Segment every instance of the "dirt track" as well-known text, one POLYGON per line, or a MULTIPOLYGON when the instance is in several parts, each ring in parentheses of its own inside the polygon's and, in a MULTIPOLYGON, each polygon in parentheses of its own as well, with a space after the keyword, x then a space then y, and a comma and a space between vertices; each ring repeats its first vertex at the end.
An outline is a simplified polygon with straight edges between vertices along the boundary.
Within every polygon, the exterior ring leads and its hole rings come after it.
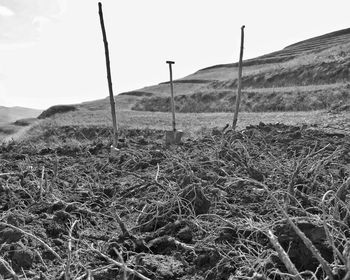
MULTIPOLYGON (((118 155, 109 155, 109 130, 98 128, 61 127, 58 131, 52 130, 31 142, 13 143, 1 146, 0 207, 2 212, 0 220, 0 256, 6 260, 17 275, 25 275, 29 279, 63 279, 65 273, 75 279, 85 279, 90 274, 96 279, 116 279, 124 271, 114 262, 123 260, 128 267, 151 279, 230 279, 246 279, 255 273, 267 279, 277 279, 286 269, 276 254, 267 236, 267 231, 272 230, 293 261, 299 271, 316 271, 319 265, 288 225, 271 198, 275 197, 300 228, 321 252, 327 262, 337 266, 322 225, 321 197, 328 191, 337 191, 349 175, 350 152, 349 137, 341 134, 329 134, 304 127, 260 124, 239 132, 213 130, 211 134, 196 140, 187 139, 180 147, 164 147, 163 133, 149 130, 126 130, 118 155), (18 229, 34 235, 39 241, 18 229), (69 270, 64 270, 69 260, 69 270), (69 239, 71 243, 71 254, 69 250, 69 239)), ((336 211, 340 206, 331 199, 325 201, 329 228, 339 250, 344 246, 344 237, 348 235, 348 215, 337 216, 336 211)), ((0 275, 11 276, 4 266, 0 264, 0 275)), ((318 279, 324 278, 322 269, 317 272, 318 279)), ((339 265, 337 274, 344 275, 344 270, 339 265)))
POLYGON ((3 143, 7 143, 11 141, 17 141, 22 139, 26 134, 35 124, 35 123, 32 124, 28 126, 22 127, 21 128, 21 129, 15 133, 7 136, 2 139, 0 139, 0 143, 3 142, 3 143))

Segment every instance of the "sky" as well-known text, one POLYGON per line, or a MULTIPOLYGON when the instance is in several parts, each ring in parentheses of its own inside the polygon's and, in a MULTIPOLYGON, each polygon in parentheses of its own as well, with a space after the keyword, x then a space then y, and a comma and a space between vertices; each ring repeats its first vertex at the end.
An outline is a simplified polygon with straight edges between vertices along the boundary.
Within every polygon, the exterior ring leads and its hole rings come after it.
MULTIPOLYGON (((251 58, 281 49, 298 41, 349 27, 350 0, 242 0, 102 0, 103 10, 110 52, 113 87, 114 94, 138 89, 169 80, 167 60, 174 60, 173 73, 175 79, 186 76, 202 68, 217 64, 238 62, 240 39, 240 27, 245 24, 245 40, 244 59, 251 58)), ((45 109, 53 105, 78 103, 105 98, 108 94, 103 41, 98 14, 98 1, 92 0, 0 0, 0 106, 19 106, 40 109, 45 109)))

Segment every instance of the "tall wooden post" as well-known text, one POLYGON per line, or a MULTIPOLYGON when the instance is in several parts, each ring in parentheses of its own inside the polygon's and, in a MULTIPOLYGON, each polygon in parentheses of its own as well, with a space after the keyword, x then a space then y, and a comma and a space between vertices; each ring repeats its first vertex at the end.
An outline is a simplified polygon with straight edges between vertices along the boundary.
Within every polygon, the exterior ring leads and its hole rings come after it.
POLYGON ((102 5, 100 1, 98 4, 100 21, 102 32, 105 51, 106 65, 107 72, 107 76, 109 91, 110 102, 113 126, 113 147, 117 149, 118 137, 118 132, 116 116, 115 103, 113 92, 111 75, 110 62, 108 44, 106 32, 104 24, 103 14, 102 9, 102 5))
POLYGON ((241 40, 240 53, 239 62, 238 69, 239 67, 238 74, 238 83, 237 92, 236 103, 233 121, 232 125, 232 129, 235 130, 237 123, 239 109, 241 98, 242 78, 242 63, 243 59, 244 39, 244 30, 245 26, 243 25, 241 28, 241 40))

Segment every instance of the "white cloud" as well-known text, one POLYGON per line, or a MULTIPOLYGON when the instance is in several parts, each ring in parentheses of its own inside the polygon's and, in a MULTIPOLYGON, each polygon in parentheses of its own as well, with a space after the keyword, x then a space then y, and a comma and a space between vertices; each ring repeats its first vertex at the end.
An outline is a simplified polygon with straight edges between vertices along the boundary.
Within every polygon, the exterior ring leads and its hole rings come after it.
POLYGON ((10 9, 6 7, 2 6, 0 6, 0 16, 3 17, 10 17, 14 15, 14 12, 10 9))
POLYGON ((64 7, 64 0, 0 0, 0 45, 26 44, 36 41, 39 37, 44 23, 58 18, 62 14, 64 7))

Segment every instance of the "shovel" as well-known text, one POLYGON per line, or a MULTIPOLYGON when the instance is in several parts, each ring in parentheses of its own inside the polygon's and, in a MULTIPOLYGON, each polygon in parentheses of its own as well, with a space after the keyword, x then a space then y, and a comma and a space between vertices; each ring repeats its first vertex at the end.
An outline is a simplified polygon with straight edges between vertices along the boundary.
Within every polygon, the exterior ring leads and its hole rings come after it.
POLYGON ((176 63, 172 61, 167 61, 165 62, 169 65, 170 77, 170 82, 171 96, 171 100, 172 120, 172 128, 174 128, 170 131, 166 131, 166 137, 165 141, 167 145, 172 144, 179 144, 183 135, 183 133, 182 131, 178 131, 176 130, 175 113, 175 109, 174 96, 173 89, 172 70, 172 64, 176 63))

